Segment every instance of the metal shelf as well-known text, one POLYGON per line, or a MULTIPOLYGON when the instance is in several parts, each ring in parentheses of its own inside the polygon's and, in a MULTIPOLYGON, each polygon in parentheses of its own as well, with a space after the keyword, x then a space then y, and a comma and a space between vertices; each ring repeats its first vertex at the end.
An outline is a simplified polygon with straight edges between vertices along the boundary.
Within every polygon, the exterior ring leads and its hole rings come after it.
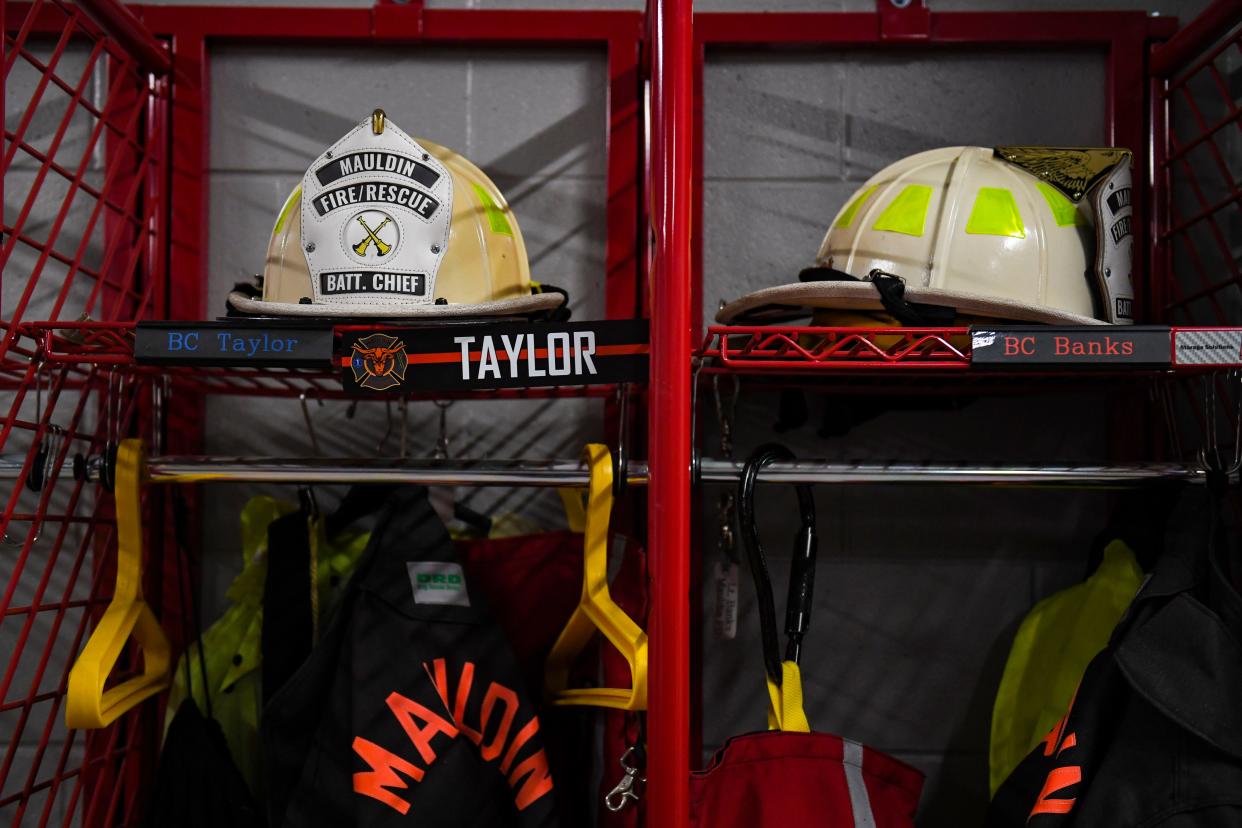
MULTIPOLYGON (((28 322, 20 326, 20 335, 35 344, 28 352, 39 356, 45 366, 66 370, 65 387, 70 388, 104 378, 114 372, 128 376, 152 379, 166 377, 176 383, 177 390, 205 394, 295 398, 304 394, 320 399, 358 399, 358 395, 344 391, 337 371, 329 369, 178 366, 158 366, 138 364, 134 359, 135 322, 64 322, 28 322)), ((431 399, 454 400, 487 399, 491 400, 581 398, 605 398, 616 394, 616 385, 533 387, 458 392, 450 391, 393 393, 391 397, 403 396, 410 400, 431 399)), ((25 375, 17 361, 0 366, 0 391, 7 385, 20 386, 25 375)), ((338 333, 346 327, 356 330, 358 325, 337 327, 338 333)), ((392 326, 376 325, 376 331, 392 326)))
MULTIPOLYGON (((740 326, 709 326, 702 345, 694 354, 702 363, 702 373, 806 380, 816 378, 872 382, 885 379, 904 383, 921 378, 962 382, 999 379, 1009 383, 1017 377, 1025 380, 1089 378, 1094 383, 1105 375, 1118 378, 1182 376, 1237 369, 1242 363, 1237 352, 1228 354, 1235 361, 1216 364, 1189 364, 1176 361, 1172 343, 1181 335, 1203 328, 1168 328, 1171 364, 1128 364, 1112 358, 1085 358, 1078 364, 1013 365, 981 364, 975 361, 970 327, 916 328, 872 327, 836 327, 781 325, 740 326)), ((1217 328, 1211 331, 1242 337, 1241 328, 1217 328)), ((1091 327, 1072 330, 1100 332, 1091 327)))

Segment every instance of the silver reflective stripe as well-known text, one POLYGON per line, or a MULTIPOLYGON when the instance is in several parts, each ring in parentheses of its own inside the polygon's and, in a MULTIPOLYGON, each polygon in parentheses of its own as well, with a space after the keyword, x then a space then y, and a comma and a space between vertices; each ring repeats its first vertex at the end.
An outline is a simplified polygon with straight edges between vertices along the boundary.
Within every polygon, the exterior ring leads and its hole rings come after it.
POLYGON ((873 815, 863 775, 863 763, 864 753, 862 744, 843 738, 843 757, 844 771, 849 793, 855 828, 875 828, 876 824, 873 815))

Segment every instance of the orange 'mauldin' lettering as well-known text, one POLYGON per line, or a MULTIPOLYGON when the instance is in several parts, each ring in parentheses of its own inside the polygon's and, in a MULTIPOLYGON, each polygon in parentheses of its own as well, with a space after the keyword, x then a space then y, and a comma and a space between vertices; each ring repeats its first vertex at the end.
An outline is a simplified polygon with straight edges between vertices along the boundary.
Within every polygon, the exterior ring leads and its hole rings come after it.
POLYGON ((472 662, 467 662, 463 665, 457 690, 455 706, 453 708, 453 718, 459 725, 462 731, 474 744, 478 745, 481 741, 481 733, 471 729, 464 725, 465 717, 465 708, 472 688, 474 672, 474 666, 472 662))
POLYGON ((488 689, 483 702, 481 717, 482 724, 481 735, 485 735, 497 702, 503 703, 504 709, 498 726, 494 735, 488 744, 480 746, 481 757, 486 761, 493 761, 500 756, 504 744, 507 739, 517 711, 518 701, 516 694, 511 690, 493 682, 488 689))
MULTIPOLYGON (((1066 814, 1072 810, 1076 802, 1076 796, 1054 796, 1081 782, 1081 766, 1077 764, 1067 764, 1051 769, 1028 817, 1028 821, 1040 814, 1066 814)), ((1051 756, 1055 753, 1058 759, 1064 751, 1077 747, 1076 732, 1065 733, 1076 697, 1076 693, 1065 715, 1055 726, 1043 741, 1045 756, 1051 756)))
POLYGON ((423 770, 377 745, 361 737, 355 737, 352 748, 370 767, 371 771, 355 773, 353 777, 354 792, 374 798, 386 804, 404 815, 408 812, 411 805, 386 788, 407 789, 407 785, 397 772, 403 773, 415 781, 421 781, 424 775, 423 770))
POLYGON ((1076 797, 1060 798, 1054 798, 1053 795, 1081 781, 1081 770, 1079 766, 1066 766, 1053 769, 1049 774, 1043 787, 1027 820, 1039 814, 1065 814, 1070 812, 1076 802, 1076 797))
POLYGON ((518 764, 508 778, 510 787, 516 789, 515 802, 519 810, 523 810, 553 789, 553 783, 549 773, 547 759, 542 749, 518 764))
POLYGON ((436 760, 436 754, 430 741, 439 733, 446 735, 451 739, 457 737, 458 729, 451 724, 422 705, 395 692, 387 698, 388 705, 419 752, 425 763, 430 764, 436 760), (421 719, 426 725, 421 728, 415 723, 415 718, 421 719))
POLYGON ((463 663, 455 694, 450 694, 447 664, 443 658, 423 665, 446 711, 451 709, 452 721, 446 719, 415 701, 395 692, 388 695, 387 704, 422 759, 424 767, 420 767, 361 737, 354 738, 353 749, 371 769, 353 775, 355 792, 374 798, 405 815, 411 804, 390 790, 409 788, 400 774, 421 783, 427 770, 438 759, 432 740, 441 734, 451 740, 463 735, 479 748, 480 755, 485 761, 494 762, 503 754, 499 769, 515 792, 515 805, 522 811, 552 790, 553 785, 544 751, 539 749, 513 767, 519 752, 539 730, 538 718, 532 717, 509 741, 519 704, 516 692, 495 682, 489 682, 479 709, 478 729, 467 726, 465 720, 475 677, 475 666, 471 661, 463 663))

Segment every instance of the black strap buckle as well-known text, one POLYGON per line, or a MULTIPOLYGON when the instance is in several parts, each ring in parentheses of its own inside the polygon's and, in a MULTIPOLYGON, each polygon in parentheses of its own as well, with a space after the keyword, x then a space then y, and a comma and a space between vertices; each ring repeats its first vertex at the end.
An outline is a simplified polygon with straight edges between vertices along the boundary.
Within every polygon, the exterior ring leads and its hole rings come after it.
POLYGON ((877 292, 884 309, 906 327, 937 327, 953 325, 956 317, 956 308, 928 304, 912 303, 905 299, 905 281, 897 276, 874 268, 863 280, 842 271, 823 266, 803 269, 798 275, 801 282, 832 281, 870 282, 877 292))

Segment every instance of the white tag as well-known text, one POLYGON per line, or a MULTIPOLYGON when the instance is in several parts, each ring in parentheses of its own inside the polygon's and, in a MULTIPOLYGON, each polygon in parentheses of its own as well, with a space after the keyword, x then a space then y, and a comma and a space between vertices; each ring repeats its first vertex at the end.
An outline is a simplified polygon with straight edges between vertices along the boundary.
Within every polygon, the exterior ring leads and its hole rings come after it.
POLYGON ((470 606, 463 570, 459 564, 452 562, 406 562, 415 603, 427 605, 447 605, 470 606))
POLYGON ((1094 269, 1098 287, 1104 306, 1104 320, 1116 324, 1132 324, 1134 292, 1132 278, 1132 182, 1128 155, 1126 160, 1116 165, 1112 171, 1089 195, 1096 220, 1096 257, 1094 269))
POLYGON ((724 564, 717 562, 714 566, 714 576, 715 610, 713 618, 713 636, 719 640, 731 640, 736 639, 738 612, 739 570, 737 563, 724 564))
POLYGON ((434 303, 436 275, 448 244, 452 210, 453 184, 449 169, 389 120, 379 135, 373 133, 369 117, 313 162, 302 180, 301 239, 311 275, 315 303, 351 305, 426 305, 434 303))

